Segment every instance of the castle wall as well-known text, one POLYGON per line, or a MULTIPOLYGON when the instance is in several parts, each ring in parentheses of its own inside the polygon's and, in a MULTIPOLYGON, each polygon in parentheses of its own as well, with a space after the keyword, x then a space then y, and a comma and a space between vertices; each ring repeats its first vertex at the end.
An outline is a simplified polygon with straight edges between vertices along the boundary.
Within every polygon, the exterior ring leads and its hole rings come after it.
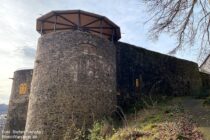
POLYGON ((62 139, 66 133, 67 128, 74 123, 80 128, 84 123, 87 127, 93 123, 93 121, 100 119, 107 115, 110 115, 115 110, 116 102, 116 55, 115 46, 109 41, 91 34, 76 30, 78 31, 62 31, 49 33, 40 37, 38 44, 32 83, 32 88, 30 96, 28 116, 27 115, 26 131, 41 131, 42 135, 38 135, 38 139, 49 139, 53 140, 62 139))
POLYGON ((118 92, 122 95, 121 97, 133 97, 151 94, 174 95, 188 95, 196 93, 200 91, 202 85, 200 76, 197 64, 189 61, 180 59, 154 52, 141 48, 135 46, 120 42, 116 44, 117 46, 117 86, 118 92))
POLYGON ((27 113, 28 103, 30 91, 32 76, 33 70, 31 69, 28 69, 24 70, 19 70, 14 72, 13 80, 12 89, 10 97, 8 111, 7 118, 4 130, 4 134, 5 136, 9 136, 18 135, 13 133, 12 132, 15 131, 23 131, 19 135, 20 136, 22 135, 25 128, 26 119, 27 113), (7 133, 6 131, 10 131, 11 133, 7 133))
POLYGON ((206 92, 205 93, 210 95, 210 75, 206 73, 202 72, 200 72, 200 74, 202 82, 202 92, 206 92))

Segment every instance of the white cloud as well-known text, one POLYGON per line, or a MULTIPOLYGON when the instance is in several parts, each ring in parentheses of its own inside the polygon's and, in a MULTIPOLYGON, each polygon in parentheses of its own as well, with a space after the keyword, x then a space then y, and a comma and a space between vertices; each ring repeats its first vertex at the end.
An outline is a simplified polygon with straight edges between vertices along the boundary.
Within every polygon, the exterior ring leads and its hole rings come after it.
MULTIPOLYGON (((173 40, 168 37, 166 42, 166 36, 162 36, 158 42, 152 43, 146 36, 148 27, 143 25, 144 20, 147 15, 142 11, 142 6, 138 0, 134 0, 130 1, 126 0, 108 0, 104 1, 92 0, 52 0, 48 1, 40 0, 1 0, 0 11, 1 18, 0 19, 0 62, 1 66, 0 73, 0 103, 7 103, 10 95, 12 81, 8 79, 8 78, 13 76, 13 72, 17 69, 24 67, 33 67, 34 55, 37 39, 39 36, 35 29, 36 25, 36 18, 50 11, 55 10, 79 9, 88 11, 103 15, 107 17, 117 24, 121 27, 122 37, 121 41, 127 42, 138 46, 142 46, 150 49, 165 53, 171 48, 175 45, 173 40)), ((188 59, 192 59, 191 55, 188 59)))

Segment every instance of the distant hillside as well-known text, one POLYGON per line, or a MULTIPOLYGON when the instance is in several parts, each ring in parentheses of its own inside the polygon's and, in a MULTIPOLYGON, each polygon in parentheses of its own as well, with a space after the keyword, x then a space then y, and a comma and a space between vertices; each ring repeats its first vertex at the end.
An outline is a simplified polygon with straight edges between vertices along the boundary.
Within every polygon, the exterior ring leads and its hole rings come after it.
POLYGON ((8 105, 4 104, 0 104, 0 114, 4 114, 7 113, 8 105))

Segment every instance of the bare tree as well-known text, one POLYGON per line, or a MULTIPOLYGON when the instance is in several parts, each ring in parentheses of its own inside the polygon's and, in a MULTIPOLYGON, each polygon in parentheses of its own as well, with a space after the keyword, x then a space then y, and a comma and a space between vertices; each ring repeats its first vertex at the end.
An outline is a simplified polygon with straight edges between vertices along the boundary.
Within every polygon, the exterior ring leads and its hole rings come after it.
POLYGON ((169 33, 170 35, 178 37, 177 38, 177 46, 170 52, 171 54, 176 53, 177 50, 185 45, 189 45, 191 46, 195 44, 195 41, 200 43, 200 54, 209 47, 210 50, 210 5, 209 0, 143 0, 143 3, 147 5, 148 11, 152 16, 145 22, 151 22, 153 23, 150 29, 150 36, 156 39, 158 39, 160 33, 165 32, 169 33))

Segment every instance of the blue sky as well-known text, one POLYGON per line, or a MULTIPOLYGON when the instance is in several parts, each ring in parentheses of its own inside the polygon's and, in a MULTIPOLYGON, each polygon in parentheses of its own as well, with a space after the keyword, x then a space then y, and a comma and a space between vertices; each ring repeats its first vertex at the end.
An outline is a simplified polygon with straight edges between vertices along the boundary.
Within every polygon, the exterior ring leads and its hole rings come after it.
MULTIPOLYGON (((18 69, 29 68, 33 68, 34 59, 36 50, 37 39, 41 36, 36 32, 35 27, 37 18, 46 13, 53 10, 64 10, 79 9, 94 13, 103 15, 107 17, 121 27, 122 37, 120 41, 126 42, 132 44, 143 47, 147 49, 152 50, 163 53, 166 53, 172 49, 176 44, 175 39, 167 35, 162 35, 158 41, 153 42, 148 39, 148 25, 144 25, 144 23, 149 16, 145 11, 145 6, 140 3, 140 0, 106 0, 102 1, 96 0, 1 0, 0 11, 1 16, 0 21, 0 62, 1 66, 0 71, 0 104, 4 103, 8 104, 9 97, 11 92, 11 88, 12 80, 8 79, 13 76, 13 72, 18 69)), ((179 51, 176 55, 176 57, 182 58, 194 61, 196 61, 198 50, 196 47, 191 47, 190 50, 187 46, 185 49, 179 51)))

